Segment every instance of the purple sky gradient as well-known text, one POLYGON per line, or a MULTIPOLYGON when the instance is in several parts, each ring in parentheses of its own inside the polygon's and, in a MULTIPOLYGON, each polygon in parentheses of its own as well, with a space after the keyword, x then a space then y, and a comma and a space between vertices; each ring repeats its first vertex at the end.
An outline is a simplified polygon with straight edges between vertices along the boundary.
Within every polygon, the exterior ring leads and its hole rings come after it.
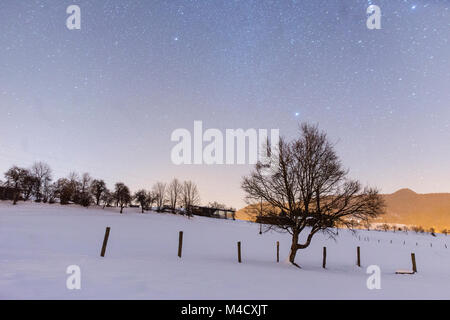
POLYGON ((93 177, 104 178, 111 188, 116 181, 125 181, 132 189, 149 188, 158 180, 168 181, 175 177, 192 180, 198 183, 203 203, 215 200, 237 208, 244 205, 240 180, 250 169, 249 165, 175 166, 170 162, 171 132, 178 128, 193 129, 193 120, 202 120, 204 128, 249 128, 264 129, 279 128, 282 136, 293 137, 301 120, 318 123, 330 136, 351 176, 389 193, 406 186, 418 192, 450 192, 450 0, 423 1, 301 0, 286 1, 248 0, 238 1, 127 1, 3 0, 0 7, 0 173, 4 172, 13 164, 29 167, 36 159, 50 163, 56 177, 66 176, 70 171, 89 172, 93 177), (366 9, 371 2, 382 9, 382 30, 366 29, 366 9), (81 30, 69 31, 65 25, 67 6, 72 4, 81 6, 81 30))

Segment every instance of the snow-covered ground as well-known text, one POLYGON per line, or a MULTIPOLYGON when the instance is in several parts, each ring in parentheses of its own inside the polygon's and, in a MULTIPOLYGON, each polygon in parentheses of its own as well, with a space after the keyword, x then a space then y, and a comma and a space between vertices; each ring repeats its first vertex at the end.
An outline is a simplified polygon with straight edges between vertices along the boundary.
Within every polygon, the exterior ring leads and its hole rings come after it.
POLYGON ((359 231, 356 237, 347 230, 341 230, 337 242, 319 234, 308 249, 299 251, 297 261, 303 268, 298 269, 285 262, 289 248, 289 235, 276 233, 258 234, 259 226, 250 222, 212 219, 197 217, 190 219, 181 216, 153 213, 140 214, 138 209, 126 209, 122 216, 115 209, 83 208, 75 206, 46 205, 20 202, 16 207, 9 202, 0 202, 0 299, 274 299, 450 299, 450 247, 450 238, 440 234, 436 237, 398 232, 359 231), (66 285, 66 267, 77 264, 81 269, 81 290, 67 290, 66 285), (369 265, 378 265, 381 269, 381 290, 369 290, 366 285, 367 278, 366 269, 369 265), (416 253, 418 273, 413 275, 395 275, 396 269, 411 269, 410 252, 416 253), (99 256, 106 226, 112 227, 105 258, 99 256), (177 258, 178 233, 184 231, 183 258, 177 258), (355 267, 357 246, 361 246, 362 268, 355 267), (327 246, 327 269, 322 269, 322 246, 327 246), (242 264, 237 263, 237 241, 242 241, 242 264), (281 263, 276 263, 276 240, 280 241, 281 263))

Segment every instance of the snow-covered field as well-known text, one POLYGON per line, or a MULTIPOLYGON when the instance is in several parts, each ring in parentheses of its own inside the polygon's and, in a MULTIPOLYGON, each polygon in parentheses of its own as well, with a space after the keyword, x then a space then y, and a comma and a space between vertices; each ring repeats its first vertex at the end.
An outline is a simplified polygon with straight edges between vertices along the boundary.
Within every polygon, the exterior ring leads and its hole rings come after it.
POLYGON ((450 247, 450 237, 409 234, 398 232, 359 231, 356 237, 346 230, 341 230, 337 242, 319 234, 308 249, 299 251, 297 261, 303 268, 298 269, 285 262, 289 248, 289 235, 276 233, 258 234, 259 226, 248 222, 212 219, 197 217, 190 219, 181 216, 153 213, 140 214, 138 209, 126 209, 122 216, 114 209, 83 208, 75 206, 46 205, 20 202, 16 207, 9 202, 0 202, 0 299, 303 299, 450 299, 450 249, 445 249, 445 244, 450 247), (81 290, 66 289, 66 267, 77 264, 81 269, 81 290), (381 290, 369 290, 366 285, 368 265, 378 265, 381 269, 381 290), (396 269, 411 269, 410 252, 416 253, 418 273, 413 275, 395 275, 396 269), (105 258, 99 257, 105 229, 108 225, 112 228, 105 258), (178 233, 184 231, 183 258, 177 258, 178 233), (362 268, 355 267, 357 246, 361 246, 362 268), (327 269, 322 269, 322 246, 327 246, 327 269), (237 241, 242 241, 242 264, 237 263, 237 241), (281 263, 276 263, 276 240, 280 241, 281 263))

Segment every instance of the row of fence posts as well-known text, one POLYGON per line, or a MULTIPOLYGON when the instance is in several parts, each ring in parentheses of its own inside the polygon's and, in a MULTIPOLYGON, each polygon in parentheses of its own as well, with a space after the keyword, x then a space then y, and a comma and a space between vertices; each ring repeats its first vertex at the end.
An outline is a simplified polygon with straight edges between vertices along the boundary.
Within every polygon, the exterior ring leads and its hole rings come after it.
MULTIPOLYGON (((359 245, 357 248, 357 261, 356 263, 358 267, 361 267, 361 251, 359 245)), ((323 247, 323 261, 322 266, 325 270, 326 266, 327 248, 323 247)))
MULTIPOLYGON (((415 257, 415 253, 411 253, 412 269, 412 270, 415 274, 417 271, 417 269, 415 257)), ((357 260, 356 265, 359 267, 361 267, 361 250, 359 246, 357 248, 357 260)), ((327 248, 325 247, 323 247, 323 261, 322 266, 325 270, 326 266, 326 262, 327 248)))
MULTIPOLYGON (((107 227, 105 233, 101 251, 101 257, 105 256, 107 244, 109 237, 110 231, 110 227, 107 227)), ((183 235, 183 231, 179 231, 178 252, 178 257, 180 258, 182 257, 183 235)), ((237 242, 238 259, 238 263, 242 263, 242 259, 241 250, 242 248, 241 241, 237 242)), ((356 265, 361 268, 361 250, 359 246, 357 246, 357 258, 356 265)), ((327 248, 323 246, 323 259, 322 266, 325 270, 326 267, 327 248)), ((415 253, 411 253, 412 267, 414 273, 416 273, 417 269, 415 257, 415 253)), ((276 260, 279 264, 280 257, 279 253, 280 245, 279 240, 276 243, 276 260)))
MULTIPOLYGON (((366 241, 370 241, 368 237, 364 237, 364 239, 362 240, 366 241)), ((407 244, 406 243, 405 239, 403 242, 403 245, 407 244)), ((393 240, 390 240, 390 244, 393 244, 393 240)), ((446 243, 445 245, 444 243, 444 245, 446 249, 448 248, 446 243)), ((434 244, 430 243, 430 247, 433 247, 433 245, 434 244)), ((361 241, 361 237, 359 235, 358 239, 361 241)), ((377 243, 380 243, 380 239, 376 240, 379 242, 377 243)), ((416 246, 418 246, 418 242, 416 242, 416 246)))

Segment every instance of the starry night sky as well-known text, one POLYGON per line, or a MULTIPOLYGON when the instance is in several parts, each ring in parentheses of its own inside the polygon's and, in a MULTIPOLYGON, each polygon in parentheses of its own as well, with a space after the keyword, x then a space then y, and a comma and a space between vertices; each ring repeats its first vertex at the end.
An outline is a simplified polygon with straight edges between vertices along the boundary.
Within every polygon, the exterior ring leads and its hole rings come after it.
POLYGON ((351 176, 388 194, 404 186, 419 192, 450 192, 450 0, 271 0, 215 0, 155 1, 109 0, 72 1, 64 0, 32 1, 2 0, 0 8, 0 173, 13 164, 29 166, 37 159, 52 165, 56 177, 64 176, 73 170, 105 179, 111 188, 114 182, 124 181, 134 190, 142 187, 149 188, 156 180, 191 179, 198 183, 203 203, 216 200, 238 208, 244 204, 240 185, 241 177, 249 172, 251 166, 176 166, 171 163, 170 152, 175 143, 170 141, 171 132, 178 128, 193 129, 193 120, 202 120, 204 128, 279 128, 283 136, 294 137, 301 121, 317 122, 328 133, 351 176), (382 30, 369 30, 366 26, 366 9, 371 3, 380 6, 382 13, 382 30), (81 6, 81 30, 66 29, 66 9, 71 3, 81 6))

